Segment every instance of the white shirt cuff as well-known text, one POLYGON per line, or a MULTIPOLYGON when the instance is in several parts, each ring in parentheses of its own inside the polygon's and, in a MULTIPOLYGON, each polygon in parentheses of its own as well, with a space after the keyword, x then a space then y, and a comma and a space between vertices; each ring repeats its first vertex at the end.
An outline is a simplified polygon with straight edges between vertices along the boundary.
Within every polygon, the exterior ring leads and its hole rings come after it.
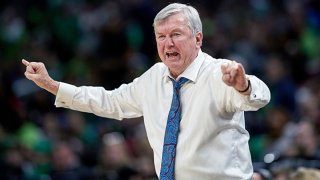
POLYGON ((76 92, 77 87, 73 85, 61 82, 60 82, 58 91, 56 97, 55 102, 55 106, 58 107, 63 107, 67 108, 71 107, 71 106, 73 99, 74 96, 76 92))

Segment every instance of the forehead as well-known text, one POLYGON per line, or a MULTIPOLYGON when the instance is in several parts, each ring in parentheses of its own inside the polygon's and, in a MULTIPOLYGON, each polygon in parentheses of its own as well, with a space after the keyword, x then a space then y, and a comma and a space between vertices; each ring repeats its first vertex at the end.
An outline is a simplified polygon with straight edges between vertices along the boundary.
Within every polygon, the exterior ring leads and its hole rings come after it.
POLYGON ((182 26, 187 26, 187 21, 185 16, 182 13, 179 13, 169 16, 165 19, 156 23, 155 26, 155 30, 156 32, 161 31, 165 29, 180 28, 184 27, 182 26))

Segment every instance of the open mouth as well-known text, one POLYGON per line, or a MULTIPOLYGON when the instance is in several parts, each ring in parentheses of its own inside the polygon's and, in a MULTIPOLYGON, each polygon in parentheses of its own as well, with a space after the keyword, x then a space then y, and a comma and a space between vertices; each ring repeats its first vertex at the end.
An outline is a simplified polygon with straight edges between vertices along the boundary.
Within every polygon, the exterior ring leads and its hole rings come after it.
POLYGON ((166 55, 167 58, 172 58, 178 56, 178 53, 176 52, 167 52, 166 55))

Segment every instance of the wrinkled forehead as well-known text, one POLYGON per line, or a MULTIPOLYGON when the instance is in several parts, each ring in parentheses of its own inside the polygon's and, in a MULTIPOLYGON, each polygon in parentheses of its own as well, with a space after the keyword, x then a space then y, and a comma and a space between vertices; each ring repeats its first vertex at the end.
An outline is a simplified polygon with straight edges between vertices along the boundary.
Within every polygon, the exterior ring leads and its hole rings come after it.
POLYGON ((155 30, 159 28, 159 27, 166 26, 177 26, 175 27, 182 26, 187 26, 188 28, 188 25, 186 17, 181 13, 174 13, 176 14, 171 14, 171 15, 166 17, 166 18, 159 20, 156 22, 155 21, 154 28, 155 30))

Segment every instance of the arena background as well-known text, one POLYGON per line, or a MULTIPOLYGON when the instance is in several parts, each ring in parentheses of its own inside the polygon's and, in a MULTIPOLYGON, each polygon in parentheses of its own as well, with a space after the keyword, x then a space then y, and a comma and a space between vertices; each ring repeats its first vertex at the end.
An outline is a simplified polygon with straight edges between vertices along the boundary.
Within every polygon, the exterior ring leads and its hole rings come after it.
MULTIPOLYGON (((41 61, 45 63, 50 74, 54 79, 77 85, 99 85, 111 90, 124 83, 130 82, 159 60, 157 55, 152 25, 155 14, 171 1, 153 0, 119 0, 115 1, 105 0, 1 0, 0 5, 0 163, 0 179, 156 179, 154 170, 152 153, 147 141, 142 118, 119 121, 98 117, 94 115, 54 107, 54 95, 40 89, 24 77, 25 68, 21 63, 22 58, 32 61, 41 61)), ((229 58, 243 63, 248 73, 258 76, 269 86, 272 96, 271 102, 264 108, 256 112, 246 112, 246 126, 251 136, 250 147, 255 170, 262 173, 269 172, 275 180, 287 177, 301 167, 319 169, 320 91, 320 1, 314 0, 194 0, 192 1, 176 1, 190 4, 198 9, 203 22, 204 40, 202 50, 217 58, 229 58)))

